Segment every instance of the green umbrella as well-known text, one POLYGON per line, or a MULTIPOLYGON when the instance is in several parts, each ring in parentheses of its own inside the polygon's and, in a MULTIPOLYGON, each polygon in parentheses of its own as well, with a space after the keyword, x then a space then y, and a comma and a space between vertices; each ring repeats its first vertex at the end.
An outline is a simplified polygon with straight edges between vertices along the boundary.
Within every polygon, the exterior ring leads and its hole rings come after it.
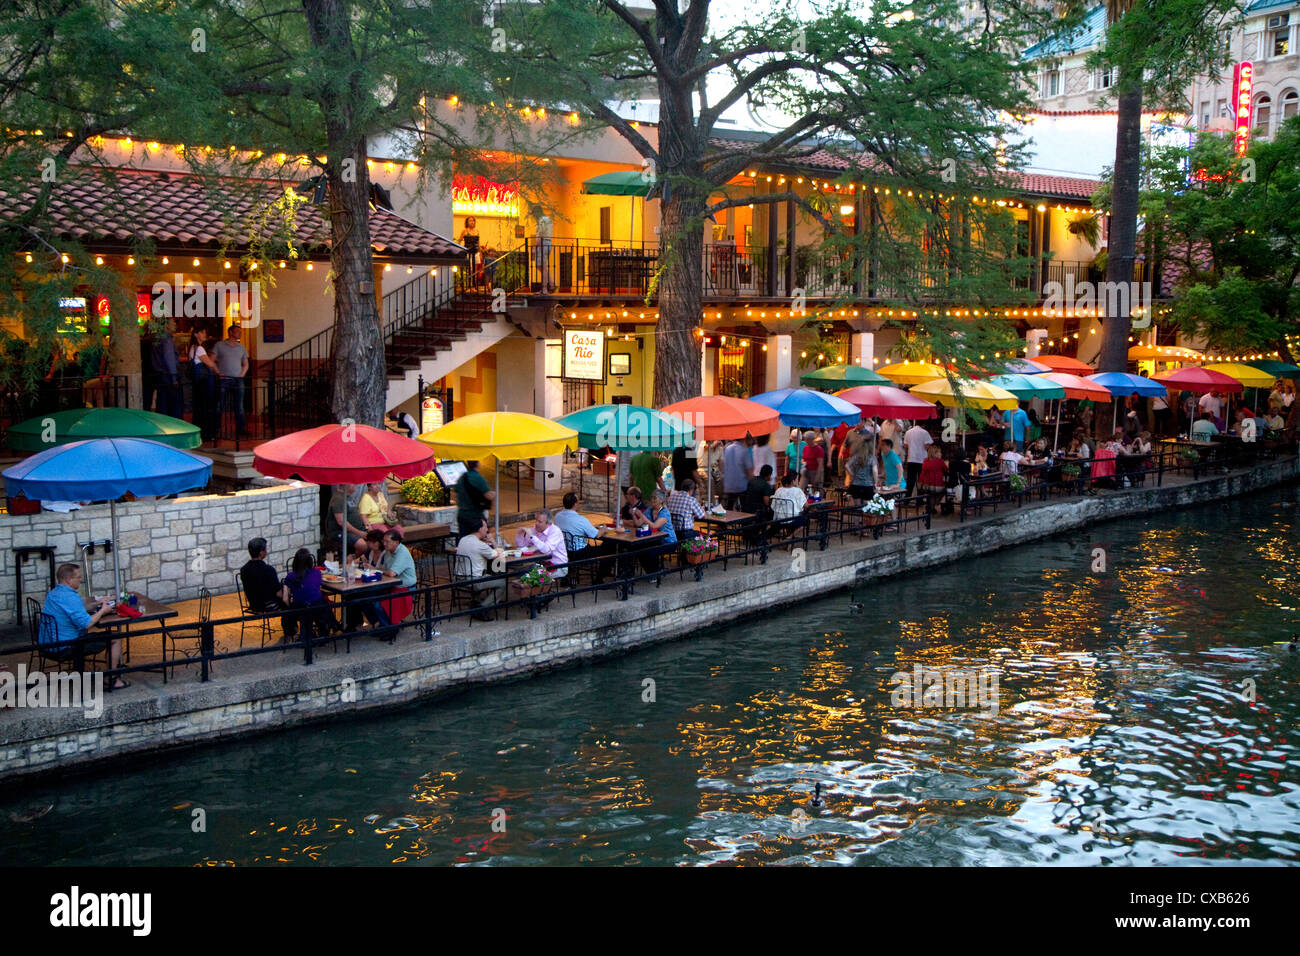
POLYGON ((1240 363, 1260 370, 1276 377, 1290 377, 1300 373, 1300 367, 1284 362, 1276 360, 1259 360, 1240 363))
POLYGON ((858 365, 837 364, 828 366, 800 376, 800 385, 830 391, 836 391, 861 385, 892 385, 892 382, 874 371, 858 365))
POLYGON ((143 410, 116 408, 84 408, 67 410, 34 417, 14 426, 8 431, 7 444, 12 451, 36 452, 78 441, 108 438, 144 438, 181 449, 200 448, 202 441, 199 427, 176 418, 143 410))
MULTIPOLYGON (((593 406, 555 420, 560 424, 578 432, 578 445, 583 448, 598 449, 607 446, 619 453, 620 461, 618 467, 621 471, 621 455, 624 450, 651 451, 669 451, 674 449, 693 447, 695 440, 695 430, 682 419, 647 407, 621 404, 593 406)), ((617 524, 618 503, 613 501, 613 515, 617 524)))
POLYGON ((591 195, 629 196, 633 198, 629 240, 630 245, 634 244, 635 224, 635 197, 640 197, 644 200, 655 183, 654 177, 646 170, 624 170, 599 175, 583 182, 582 193, 591 195))

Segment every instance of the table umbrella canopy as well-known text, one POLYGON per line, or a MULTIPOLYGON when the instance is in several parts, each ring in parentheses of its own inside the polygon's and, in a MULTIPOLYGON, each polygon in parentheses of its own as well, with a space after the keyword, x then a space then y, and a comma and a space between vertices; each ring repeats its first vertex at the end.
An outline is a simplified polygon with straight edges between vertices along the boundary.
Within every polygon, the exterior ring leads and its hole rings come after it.
POLYGON ((1160 346, 1138 345, 1129 348, 1127 358, 1132 361, 1149 360, 1169 362, 1191 362, 1202 361, 1204 357, 1201 353, 1189 348, 1174 346, 1160 346))
POLYGON ((635 196, 646 197, 655 183, 655 178, 642 170, 621 170, 595 176, 583 182, 581 189, 582 193, 590 195, 635 196))
MULTIPOLYGON (((117 541, 116 499, 129 492, 137 496, 168 495, 203 487, 211 480, 212 463, 207 459, 155 441, 137 438, 113 438, 73 442, 38 453, 3 472, 7 495, 22 493, 30 499, 89 501, 109 500, 112 540, 117 541)), ((114 547, 114 596, 121 595, 120 547, 114 547)))
POLYGON ((850 425, 858 422, 862 414, 856 406, 835 396, 809 389, 786 388, 767 392, 752 396, 751 400, 776 410, 783 424, 796 428, 832 428, 842 424, 850 425))
POLYGON ((891 385, 891 381, 878 373, 859 365, 836 364, 824 367, 800 376, 800 384, 812 388, 822 388, 834 390, 860 385, 891 385))
POLYGON ((1277 377, 1289 377, 1300 374, 1300 367, 1292 364, 1276 360, 1255 360, 1243 364, 1259 369, 1277 377))
POLYGON ((1275 376, 1250 365, 1239 363, 1215 363, 1202 366, 1204 370, 1217 372, 1226 375, 1249 388, 1269 388, 1274 384, 1275 376))
POLYGON ((772 433, 781 425, 778 413, 767 406, 748 400, 724 396, 702 396, 667 405, 662 412, 679 417, 693 425, 698 438, 708 441, 742 438, 748 433, 755 436, 772 433))
POLYGON ((501 460, 511 460, 550 456, 581 447, 576 430, 552 420, 526 413, 498 411, 472 414, 453 421, 433 431, 420 435, 419 440, 430 447, 440 457, 458 460, 477 460, 491 456, 501 460))
POLYGON ((1093 367, 1075 358, 1061 355, 1038 355, 1033 359, 1037 363, 1048 366, 1052 371, 1063 372, 1080 376, 1090 375, 1096 371, 1093 367))
POLYGON ((1087 380, 1104 387, 1114 396, 1122 397, 1132 395, 1146 397, 1165 396, 1166 389, 1163 384, 1146 377, 1121 372, 1105 372, 1086 376, 1087 380))
POLYGON ((1041 362, 1036 359, 1020 358, 1005 362, 1006 374, 1036 375, 1052 371, 1052 367, 1041 362))
POLYGON ((211 478, 212 464, 209 460, 156 441, 136 438, 114 438, 75 442, 46 450, 26 459, 3 472, 7 494, 23 493, 30 499, 85 501, 115 500, 128 493, 141 497, 167 495, 205 486, 211 478))
POLYGON ((651 408, 631 405, 596 405, 556 419, 558 423, 577 432, 579 447, 594 449, 608 447, 618 450, 670 451, 675 449, 692 447, 695 442, 694 429, 680 419, 651 408))
POLYGON ((1239 393, 1243 391, 1243 386, 1239 381, 1224 373, 1202 368, 1192 367, 1161 373, 1153 379, 1172 390, 1183 389, 1193 392, 1202 393, 1212 391, 1239 393))
POLYGON ((1061 372, 1045 373, 1042 378, 1049 380, 1063 387, 1065 391, 1065 397, 1069 399, 1086 399, 1102 403, 1108 403, 1112 401, 1112 395, 1108 389, 1087 379, 1072 374, 1061 372))
POLYGON ((947 377, 946 369, 934 364, 921 362, 904 362, 885 366, 877 371, 880 375, 897 384, 906 385, 917 385, 947 377))
POLYGON ((1044 376, 1036 374, 1007 374, 993 377, 991 383, 1008 391, 1022 400, 1037 398, 1048 400, 1066 398, 1065 390, 1060 384, 1047 380, 1044 376))
POLYGON ((34 417, 13 426, 8 432, 7 444, 13 451, 30 452, 39 451, 73 442, 106 438, 144 438, 182 449, 198 448, 202 443, 200 428, 179 419, 149 411, 113 408, 72 409, 34 417))
POLYGON ((945 378, 918 385, 911 390, 912 395, 929 401, 954 407, 967 406, 984 409, 993 408, 1009 410, 1019 407, 1019 400, 1016 395, 996 385, 990 383, 973 380, 958 380, 956 385, 962 394, 959 399, 953 385, 945 378))
POLYGON ((316 484, 363 484, 385 480, 389 473, 403 479, 425 475, 433 466, 433 456, 428 448, 405 436, 372 426, 331 424, 295 432, 254 447, 253 467, 265 476, 287 479, 295 476, 316 484))
POLYGON ((937 418, 940 412, 935 405, 916 397, 901 389, 888 386, 860 386, 836 392, 837 397, 856 406, 865 417, 900 418, 910 420, 937 418))

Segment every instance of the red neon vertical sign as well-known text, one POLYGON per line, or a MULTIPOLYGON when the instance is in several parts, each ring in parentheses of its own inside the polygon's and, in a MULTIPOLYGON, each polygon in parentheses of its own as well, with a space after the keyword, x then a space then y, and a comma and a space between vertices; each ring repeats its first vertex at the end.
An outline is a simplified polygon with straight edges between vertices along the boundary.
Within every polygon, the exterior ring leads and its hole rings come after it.
POLYGON ((1250 61, 1238 62, 1234 68, 1233 85, 1234 131, 1235 150, 1238 155, 1244 154, 1247 150, 1249 142, 1252 114, 1253 66, 1250 61))

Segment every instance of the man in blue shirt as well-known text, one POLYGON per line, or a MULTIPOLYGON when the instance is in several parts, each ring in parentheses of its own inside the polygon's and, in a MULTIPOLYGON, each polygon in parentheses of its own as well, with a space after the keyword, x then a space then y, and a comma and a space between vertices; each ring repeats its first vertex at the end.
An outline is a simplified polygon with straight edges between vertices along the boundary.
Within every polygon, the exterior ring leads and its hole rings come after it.
POLYGON ((1029 425, 1028 415, 1022 407, 1018 407, 1010 414, 1005 435, 1005 440, 1014 441, 1016 452, 1023 452, 1025 447, 1026 431, 1029 425))
MULTIPOLYGON (((114 604, 110 599, 103 600, 93 615, 87 612, 79 591, 83 577, 81 567, 71 562, 59 566, 56 572, 57 586, 50 591, 42 607, 42 613, 53 617, 55 624, 53 635, 41 629, 39 639, 49 656, 64 659, 71 657, 76 653, 75 642, 82 639, 89 628, 97 624, 114 604)), ((120 667, 121 642, 119 638, 110 643, 110 668, 120 667)), ((119 676, 111 689, 119 689, 130 685, 119 676)))
POLYGON ((577 494, 568 491, 562 499, 563 508, 554 515, 552 522, 564 535, 566 548, 570 561, 583 561, 598 557, 607 558, 597 565, 596 580, 601 581, 607 576, 612 565, 607 557, 613 552, 607 543, 600 541, 594 546, 589 544, 588 539, 601 539, 608 529, 595 527, 588 519, 576 510, 577 494))
POLYGON ((888 489, 899 489, 902 485, 902 462, 900 457, 893 449, 893 442, 889 439, 884 439, 880 441, 881 450, 881 457, 884 468, 884 486, 888 489))
POLYGON ((749 452, 745 444, 737 440, 733 440, 724 448, 723 469, 725 503, 727 508, 734 508, 747 486, 749 480, 753 473, 749 452))

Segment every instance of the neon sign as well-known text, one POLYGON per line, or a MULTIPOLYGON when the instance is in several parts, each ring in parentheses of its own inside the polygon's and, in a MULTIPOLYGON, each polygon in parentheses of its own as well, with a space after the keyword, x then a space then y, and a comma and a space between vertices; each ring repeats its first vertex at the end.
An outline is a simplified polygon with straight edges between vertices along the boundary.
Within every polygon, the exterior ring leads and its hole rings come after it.
POLYGON ((510 218, 519 218, 519 195, 517 186, 493 182, 482 177, 457 175, 453 177, 452 194, 452 208, 454 213, 510 218))
POLYGON ((1234 137, 1236 154, 1241 155, 1246 153, 1249 143, 1252 108, 1251 104, 1253 89, 1253 64, 1249 61, 1243 61, 1234 66, 1233 93, 1234 115, 1234 137))

